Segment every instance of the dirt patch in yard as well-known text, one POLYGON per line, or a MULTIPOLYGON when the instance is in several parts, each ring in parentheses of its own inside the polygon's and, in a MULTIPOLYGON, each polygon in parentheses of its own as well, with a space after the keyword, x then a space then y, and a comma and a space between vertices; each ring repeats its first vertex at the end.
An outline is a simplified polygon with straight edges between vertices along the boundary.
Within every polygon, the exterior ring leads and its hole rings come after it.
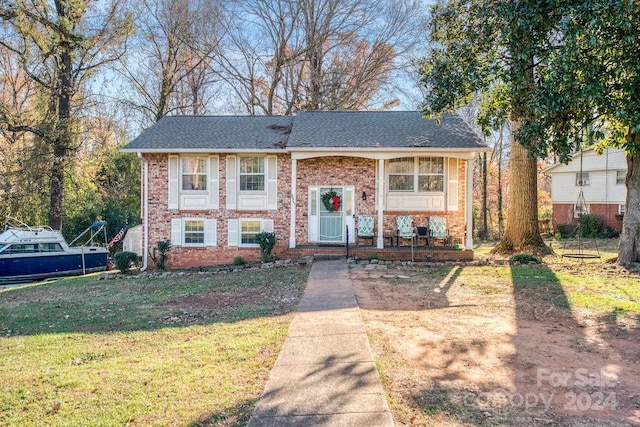
POLYGON ((526 279, 510 277, 508 267, 498 267, 494 270, 472 266, 396 267, 381 265, 358 265, 350 270, 356 295, 378 361, 397 425, 415 426, 426 425, 619 426, 640 425, 640 333, 638 317, 571 309, 562 285, 551 280, 554 276, 547 267, 540 267, 540 284, 535 275, 526 279))

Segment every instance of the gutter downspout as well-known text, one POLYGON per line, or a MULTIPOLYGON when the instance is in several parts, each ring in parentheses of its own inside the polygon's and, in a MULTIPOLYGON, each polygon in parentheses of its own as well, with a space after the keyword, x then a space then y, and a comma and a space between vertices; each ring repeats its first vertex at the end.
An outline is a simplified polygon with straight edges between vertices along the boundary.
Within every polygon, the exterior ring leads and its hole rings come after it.
POLYGON ((142 155, 139 151, 137 154, 141 160, 143 165, 143 177, 142 181, 143 191, 143 210, 144 212, 142 220, 143 222, 143 232, 144 236, 143 243, 143 265, 140 271, 145 271, 148 267, 149 240, 148 231, 149 231, 148 220, 149 216, 148 211, 149 210, 148 193, 149 176, 148 171, 148 160, 142 156, 142 155))

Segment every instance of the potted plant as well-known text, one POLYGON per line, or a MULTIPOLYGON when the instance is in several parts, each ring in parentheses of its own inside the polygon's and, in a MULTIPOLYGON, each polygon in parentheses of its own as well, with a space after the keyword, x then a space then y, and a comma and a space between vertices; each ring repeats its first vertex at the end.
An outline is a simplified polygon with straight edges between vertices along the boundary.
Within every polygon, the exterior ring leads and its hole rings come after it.
POLYGON ((341 202, 341 197, 335 190, 331 189, 330 190, 322 194, 321 198, 324 205, 327 210, 331 212, 339 211, 341 202))

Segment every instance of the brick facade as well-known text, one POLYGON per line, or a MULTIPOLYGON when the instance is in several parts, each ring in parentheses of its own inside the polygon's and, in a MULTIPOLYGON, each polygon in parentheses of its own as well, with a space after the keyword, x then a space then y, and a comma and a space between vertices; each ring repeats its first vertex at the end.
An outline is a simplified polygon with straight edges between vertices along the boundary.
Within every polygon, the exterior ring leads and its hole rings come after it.
MULTIPOLYGON (((144 159, 148 161, 149 183, 148 217, 149 223, 149 244, 152 249, 161 240, 171 240, 171 219, 190 218, 215 219, 217 223, 217 247, 184 247, 176 245, 171 248, 166 268, 188 268, 231 263, 238 254, 248 261, 257 261, 260 257, 259 249, 231 246, 227 245, 228 219, 251 218, 269 219, 273 221, 277 242, 274 254, 282 258, 288 257, 291 200, 295 200, 296 212, 296 245, 308 245, 308 198, 310 186, 355 186, 355 215, 365 215, 377 217, 376 204, 377 199, 376 184, 377 160, 340 156, 297 160, 297 194, 291 194, 292 159, 288 153, 279 153, 277 161, 277 189, 278 201, 276 210, 228 210, 225 191, 227 182, 226 171, 227 155, 219 154, 219 209, 196 210, 168 209, 168 154, 145 154, 144 159), (366 200, 362 200, 363 191, 367 196, 366 200)), ((466 162, 460 160, 458 170, 458 210, 447 212, 385 212, 384 219, 385 233, 394 234, 396 215, 413 215, 415 225, 427 225, 429 215, 446 216, 450 234, 463 238, 465 234, 465 190, 466 162)), ((150 267, 153 267, 153 257, 150 257, 150 267)))
MULTIPOLYGON (((618 204, 601 204, 589 203, 589 209, 590 213, 599 216, 602 222, 602 227, 610 227, 619 232, 622 230, 622 217, 618 213, 618 204)), ((553 213, 552 219, 554 230, 557 230, 558 225, 569 224, 576 226, 577 224, 577 218, 574 218, 574 204, 555 203, 552 205, 553 213)))

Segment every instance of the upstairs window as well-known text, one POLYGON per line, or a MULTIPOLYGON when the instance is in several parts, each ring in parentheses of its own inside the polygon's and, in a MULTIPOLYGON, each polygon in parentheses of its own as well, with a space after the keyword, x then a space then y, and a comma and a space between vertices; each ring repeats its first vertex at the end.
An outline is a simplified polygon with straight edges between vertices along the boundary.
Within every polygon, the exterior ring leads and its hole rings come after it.
POLYGON ((619 185, 624 185, 625 183, 626 175, 626 171, 622 170, 618 170, 617 172, 616 170, 616 184, 619 185))
POLYGON ((265 157, 240 157, 239 189, 241 191, 265 191, 265 157))
POLYGON ((389 161, 389 191, 394 192, 443 192, 445 175, 444 158, 440 157, 411 157, 407 158, 393 159, 389 161))
POLYGON ((181 174, 182 190, 205 191, 207 190, 207 176, 206 159, 201 157, 186 157, 181 159, 181 174))
POLYGON ((577 172, 576 175, 576 186, 585 186, 590 185, 589 176, 589 172, 577 172))

